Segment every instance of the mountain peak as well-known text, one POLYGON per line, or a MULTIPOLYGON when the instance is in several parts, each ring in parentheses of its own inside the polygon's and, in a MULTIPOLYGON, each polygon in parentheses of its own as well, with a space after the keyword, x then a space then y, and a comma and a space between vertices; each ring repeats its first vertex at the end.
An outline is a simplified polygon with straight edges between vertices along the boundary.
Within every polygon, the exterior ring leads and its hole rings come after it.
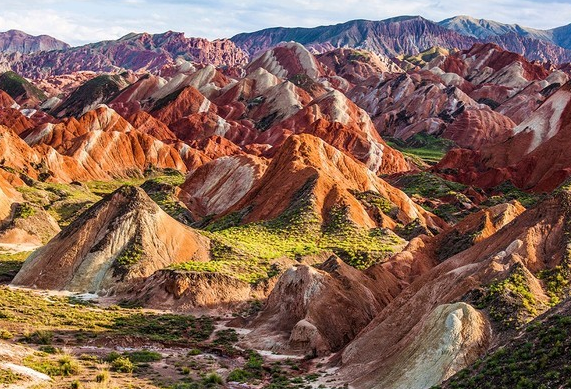
POLYGON ((70 47, 68 44, 50 36, 45 35, 34 36, 20 30, 12 29, 5 32, 0 32, 0 52, 10 53, 19 52, 25 54, 29 54, 41 51, 63 50, 70 47))

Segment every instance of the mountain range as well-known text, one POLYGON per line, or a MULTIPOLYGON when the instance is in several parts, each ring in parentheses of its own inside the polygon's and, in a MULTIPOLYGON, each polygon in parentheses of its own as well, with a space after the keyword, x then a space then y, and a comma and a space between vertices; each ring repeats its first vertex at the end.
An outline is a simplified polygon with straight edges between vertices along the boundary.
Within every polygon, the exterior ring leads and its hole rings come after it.
POLYGON ((477 42, 492 42, 510 51, 519 53, 531 59, 548 60, 557 63, 570 61, 571 42, 569 40, 570 25, 550 30, 538 30, 486 20, 460 16, 436 23, 418 16, 403 16, 379 21, 357 20, 331 26, 323 26, 312 28, 272 28, 250 33, 239 34, 231 38, 237 45, 253 55, 269 48, 283 41, 294 41, 299 42, 319 52, 339 47, 363 48, 391 57, 401 54, 415 54, 435 46, 464 49, 470 47, 477 42))
POLYGON ((189 388, 268 389, 345 388, 372 389, 489 388, 561 388, 570 386, 571 288, 571 64, 566 63, 565 27, 547 32, 460 17, 437 24, 416 16, 377 21, 356 21, 311 29, 273 29, 212 41, 170 31, 162 34, 129 34, 121 39, 37 52, 31 48, 2 53, 0 81, 0 387, 185 389, 189 388))
POLYGON ((519 53, 530 59, 557 63, 571 62, 571 25, 547 30, 540 30, 462 16, 452 18, 436 23, 418 16, 404 16, 380 21, 356 20, 336 25, 311 28, 271 28, 249 33, 238 34, 232 38, 212 41, 199 38, 186 38, 183 34, 170 31, 162 34, 129 34, 119 39, 73 47, 48 36, 33 37, 19 31, 11 30, 0 35, 0 69, 13 70, 26 77, 41 78, 69 73, 75 71, 113 71, 120 69, 139 71, 165 72, 179 59, 222 66, 244 65, 248 59, 283 42, 295 41, 303 44, 315 53, 319 53, 342 47, 359 48, 372 51, 384 57, 392 58, 401 55, 415 55, 435 46, 451 49, 467 49, 476 43, 495 43, 509 51, 519 53))

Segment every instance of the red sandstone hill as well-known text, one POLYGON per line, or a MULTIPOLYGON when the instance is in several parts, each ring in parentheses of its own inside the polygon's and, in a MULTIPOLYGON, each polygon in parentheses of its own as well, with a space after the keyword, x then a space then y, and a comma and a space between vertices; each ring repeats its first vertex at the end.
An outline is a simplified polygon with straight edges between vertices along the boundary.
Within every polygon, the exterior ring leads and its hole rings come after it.
POLYGON ((263 175, 253 183, 248 191, 229 211, 239 211, 245 209, 251 209, 243 217, 242 222, 248 222, 274 219, 296 203, 294 196, 303 196, 310 204, 311 211, 323 222, 329 219, 330 213, 335 207, 342 206, 346 211, 346 218, 358 226, 370 228, 378 226, 394 228, 398 222, 404 225, 417 220, 423 225, 437 230, 446 225, 441 220, 413 203, 408 196, 376 176, 361 163, 354 160, 315 136, 304 134, 290 136, 274 157, 263 175), (373 192, 390 202, 396 211, 390 215, 370 213, 356 195, 365 192, 373 192))
POLYGON ((358 388, 408 387, 413 388, 429 387, 452 375, 459 369, 473 362, 500 339, 506 328, 501 326, 521 324, 548 308, 545 285, 537 278, 541 270, 554 268, 565 261, 569 216, 569 193, 562 192, 522 214, 490 237, 455 255, 419 276, 392 301, 342 352, 342 367, 339 374, 358 388), (475 296, 485 296, 491 283, 515 277, 515 273, 523 286, 533 297, 533 306, 528 309, 521 303, 522 296, 518 293, 510 295, 508 291, 501 292, 494 300, 482 300, 475 296), (477 302, 487 315, 469 305, 477 302), (490 332, 490 325, 494 326, 494 331, 490 332))

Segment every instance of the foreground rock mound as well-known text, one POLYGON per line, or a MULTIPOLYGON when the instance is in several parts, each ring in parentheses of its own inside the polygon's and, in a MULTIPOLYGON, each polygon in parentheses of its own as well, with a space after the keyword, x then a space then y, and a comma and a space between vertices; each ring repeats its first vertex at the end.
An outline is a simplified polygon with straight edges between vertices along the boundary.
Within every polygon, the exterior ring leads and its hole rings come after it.
POLYGON ((306 265, 295 266, 286 271, 280 278, 268 299, 266 307, 250 325, 254 329, 246 338, 249 347, 257 347, 279 352, 291 352, 314 355, 323 355, 339 350, 358 334, 399 292, 395 278, 388 272, 380 272, 369 274, 355 269, 334 256, 316 268, 306 265))
POLYGON ((490 329, 486 317, 471 306, 465 303, 443 304, 432 311, 424 323, 420 332, 411 344, 407 346, 397 364, 393 365, 379 383, 371 387, 375 389, 422 389, 429 388, 454 374, 461 368, 476 361, 480 355, 486 351, 489 344, 489 337, 490 329))
POLYGON ((117 291, 124 288, 129 284, 144 279, 156 271, 174 263, 209 260, 209 240, 188 227, 176 221, 159 208, 145 193, 142 189, 124 186, 98 203, 79 217, 46 245, 31 255, 13 281, 14 285, 44 289, 67 290, 75 292, 103 293, 117 291))
POLYGON ((128 292, 127 299, 139 305, 151 308, 181 312, 191 311, 195 313, 199 309, 233 310, 245 307, 250 300, 266 298, 270 288, 269 284, 262 283, 258 285, 250 284, 225 274, 213 272, 202 272, 168 269, 164 269, 156 272, 144 282, 142 286, 128 292))

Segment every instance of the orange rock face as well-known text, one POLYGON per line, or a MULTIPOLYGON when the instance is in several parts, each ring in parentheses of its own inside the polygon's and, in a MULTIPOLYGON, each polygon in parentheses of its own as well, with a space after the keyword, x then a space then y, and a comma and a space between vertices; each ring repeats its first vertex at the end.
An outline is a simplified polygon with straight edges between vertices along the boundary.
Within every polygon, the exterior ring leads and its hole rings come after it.
POLYGON ((391 228, 398 222, 407 224, 416 219, 428 227, 440 229, 445 223, 416 205, 403 193, 376 176, 361 163, 356 161, 318 138, 307 134, 290 136, 273 159, 265 173, 246 195, 230 210, 240 210, 248 206, 254 206, 242 221, 247 222, 273 219, 285 211, 292 202, 292 196, 304 188, 307 192, 305 196, 311 199, 312 206, 320 219, 326 221, 332 208, 341 204, 347 208, 347 217, 357 225, 370 228, 380 225, 391 228), (375 220, 373 216, 368 214, 363 205, 352 193, 373 191, 390 201, 399 211, 394 220, 388 217, 375 220))
POLYGON ((308 133, 321 138, 328 143, 360 161, 366 164, 371 171, 384 174, 400 172, 410 170, 408 165, 401 153, 388 147, 378 134, 368 115, 338 91, 333 91, 316 99, 289 119, 270 129, 258 139, 258 143, 280 144, 285 139, 289 131, 296 133, 308 133))
POLYGON ((177 139, 176 135, 162 122, 156 119, 148 113, 144 111, 139 111, 130 116, 128 119, 132 126, 138 130, 136 131, 150 135, 162 141, 176 141, 177 139))

